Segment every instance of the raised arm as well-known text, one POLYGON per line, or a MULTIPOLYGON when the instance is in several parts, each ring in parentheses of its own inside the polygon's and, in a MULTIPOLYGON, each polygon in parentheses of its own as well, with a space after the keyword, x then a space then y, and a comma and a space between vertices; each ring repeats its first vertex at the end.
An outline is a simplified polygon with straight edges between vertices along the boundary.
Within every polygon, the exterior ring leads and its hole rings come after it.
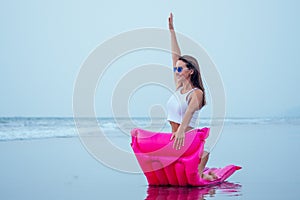
POLYGON ((170 13, 169 20, 169 27, 171 38, 171 42, 172 56, 173 66, 175 66, 177 61, 181 54, 179 46, 177 40, 176 35, 174 30, 173 19, 173 15, 174 14, 170 13))
MULTIPOLYGON (((169 20, 169 27, 171 39, 171 43, 172 57, 172 61, 173 67, 176 66, 176 63, 179 57, 181 56, 181 52, 177 41, 176 34, 174 30, 173 19, 173 15, 174 14, 170 13, 169 20)), ((179 84, 174 72, 174 79, 177 89, 179 86, 179 84)))

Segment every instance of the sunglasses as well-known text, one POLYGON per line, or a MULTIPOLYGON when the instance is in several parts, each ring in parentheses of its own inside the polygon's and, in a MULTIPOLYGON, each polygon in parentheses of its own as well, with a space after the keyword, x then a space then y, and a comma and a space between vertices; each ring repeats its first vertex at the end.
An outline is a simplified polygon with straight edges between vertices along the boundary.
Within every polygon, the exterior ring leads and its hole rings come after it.
POLYGON ((174 72, 178 71, 176 72, 181 73, 183 71, 183 67, 179 66, 180 67, 173 67, 173 72, 174 72))

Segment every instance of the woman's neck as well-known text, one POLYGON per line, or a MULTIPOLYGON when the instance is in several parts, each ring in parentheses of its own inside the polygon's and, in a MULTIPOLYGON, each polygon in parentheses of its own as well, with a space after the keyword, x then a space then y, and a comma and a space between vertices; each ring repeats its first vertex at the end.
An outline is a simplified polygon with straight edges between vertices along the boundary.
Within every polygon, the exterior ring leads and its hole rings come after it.
POLYGON ((188 81, 184 81, 186 82, 183 82, 182 87, 182 92, 184 93, 189 91, 193 88, 192 84, 188 81))

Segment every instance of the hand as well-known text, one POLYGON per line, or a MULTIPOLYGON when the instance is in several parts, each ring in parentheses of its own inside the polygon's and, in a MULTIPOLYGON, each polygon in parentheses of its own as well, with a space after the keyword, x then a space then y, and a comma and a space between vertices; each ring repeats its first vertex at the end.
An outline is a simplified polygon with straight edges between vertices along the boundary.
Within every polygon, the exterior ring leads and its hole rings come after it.
POLYGON ((185 133, 185 132, 180 130, 180 128, 178 128, 176 132, 172 133, 172 135, 170 139, 171 140, 175 139, 174 140, 173 147, 174 148, 177 150, 179 150, 183 145, 184 147, 185 133))
POLYGON ((171 12, 170 15, 168 19, 169 21, 169 30, 174 30, 173 21, 173 15, 171 12))

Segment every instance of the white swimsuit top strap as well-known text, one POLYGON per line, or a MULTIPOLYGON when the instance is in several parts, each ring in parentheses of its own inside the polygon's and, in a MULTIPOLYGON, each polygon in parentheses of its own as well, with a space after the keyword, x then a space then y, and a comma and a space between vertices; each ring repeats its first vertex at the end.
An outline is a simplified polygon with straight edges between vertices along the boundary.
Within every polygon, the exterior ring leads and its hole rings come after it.
POLYGON ((189 99, 190 94, 195 90, 200 88, 194 88, 192 89, 188 92, 187 91, 186 97, 186 101, 189 102, 188 97, 189 99))

